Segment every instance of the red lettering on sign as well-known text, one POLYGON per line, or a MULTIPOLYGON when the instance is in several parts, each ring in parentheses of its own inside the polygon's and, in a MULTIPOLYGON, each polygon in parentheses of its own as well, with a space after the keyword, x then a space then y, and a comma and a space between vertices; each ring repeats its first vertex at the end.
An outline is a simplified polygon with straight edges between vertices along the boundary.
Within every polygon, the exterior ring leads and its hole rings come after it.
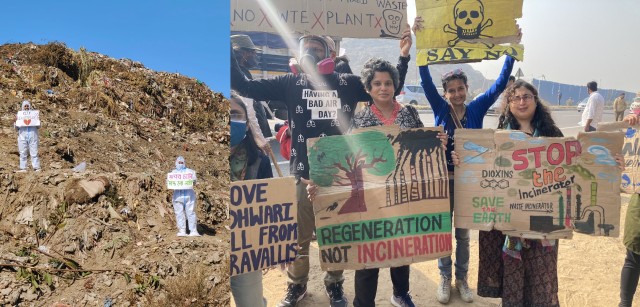
POLYGON ((266 15, 262 9, 260 9, 260 10, 262 14, 262 18, 259 24, 258 25, 258 26, 262 25, 262 22, 265 21, 266 21, 266 23, 270 26, 268 27, 273 27, 269 21, 266 15))
POLYGON ((381 29, 381 22, 383 18, 384 17, 376 17, 376 23, 374 27, 374 28, 378 28, 379 26, 381 29))
POLYGON ((315 17, 315 21, 311 29, 313 29, 317 23, 318 25, 319 23, 320 27, 324 30, 325 29, 320 20, 324 12, 320 12, 320 15, 316 15, 316 13, 313 13, 314 17, 315 17))

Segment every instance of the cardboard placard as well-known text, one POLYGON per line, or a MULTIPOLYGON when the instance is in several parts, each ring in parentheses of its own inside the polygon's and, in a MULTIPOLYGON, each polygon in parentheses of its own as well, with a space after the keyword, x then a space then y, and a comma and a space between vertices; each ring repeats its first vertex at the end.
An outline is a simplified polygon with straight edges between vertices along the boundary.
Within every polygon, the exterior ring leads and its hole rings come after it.
POLYGON ((452 245, 448 174, 445 158, 445 152, 437 135, 442 128, 422 128, 401 130, 396 126, 382 126, 356 130, 353 134, 310 139, 307 141, 311 178, 319 187, 319 192, 313 204, 316 221, 316 234, 319 247, 321 269, 328 270, 356 269, 399 266, 442 257, 451 254, 452 245))
POLYGON ((15 124, 15 126, 20 127, 39 127, 40 125, 39 114, 39 110, 30 110, 28 111, 18 111, 16 116, 17 118, 15 124))
POLYGON ((296 186, 294 177, 280 178, 232 182, 230 190, 231 244, 230 267, 231 276, 242 274, 264 269, 295 260, 297 253, 297 221, 296 186))
POLYGON ((640 125, 630 126, 625 122, 615 122, 613 123, 599 123, 598 128, 599 131, 622 131, 624 134, 624 141, 622 151, 625 161, 625 168, 621 175, 621 191, 628 194, 640 193, 640 160, 638 156, 638 147, 640 143, 640 125))
POLYGON ((167 174, 167 188, 173 190, 192 189, 193 187, 194 181, 196 177, 195 173, 189 172, 171 172, 167 174))
POLYGON ((231 0, 231 31, 252 31, 276 33, 281 35, 292 33, 358 38, 400 38, 407 22, 407 3, 403 0, 274 0, 267 1, 248 0, 231 0), (280 30, 287 33, 279 33, 280 30))
POLYGON ((506 53, 521 61, 523 61, 524 47, 517 43, 517 25, 515 19, 522 17, 522 0, 425 0, 416 2, 417 15, 422 16, 424 29, 416 33, 417 62, 418 66, 437 63, 463 63, 497 59, 506 53))
POLYGON ((580 133, 577 140, 573 137, 555 138, 533 138, 519 131, 480 129, 476 130, 458 129, 455 136, 455 148, 461 162, 455 172, 455 227, 484 230, 497 229, 508 235, 526 238, 541 239, 571 238, 574 231, 591 235, 617 237, 620 232, 620 171, 614 157, 622 147, 622 132, 604 132, 580 133))

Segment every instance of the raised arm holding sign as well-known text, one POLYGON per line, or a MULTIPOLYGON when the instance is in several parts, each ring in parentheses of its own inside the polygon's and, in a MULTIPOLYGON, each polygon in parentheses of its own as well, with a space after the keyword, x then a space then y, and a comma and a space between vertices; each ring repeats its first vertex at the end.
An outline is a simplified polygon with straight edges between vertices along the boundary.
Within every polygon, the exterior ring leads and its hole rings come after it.
POLYGON ((519 60, 523 60, 524 47, 519 44, 521 33, 514 19, 522 17, 522 0, 507 1, 499 0, 463 0, 453 1, 425 0, 416 2, 417 16, 424 16, 426 20, 421 26, 424 30, 417 33, 417 62, 418 66, 437 63, 463 63, 497 59, 506 54, 510 55, 519 60))
MULTIPOLYGON (((453 173, 454 169, 451 163, 451 152, 454 147, 454 136, 457 130, 462 128, 473 129, 482 128, 484 118, 488 110, 494 103, 505 89, 515 61, 513 57, 506 56, 504 65, 499 76, 494 84, 484 93, 466 104, 468 89, 468 77, 460 68, 444 74, 441 79, 441 83, 444 90, 444 95, 439 93, 430 73, 428 65, 423 65, 419 67, 422 80, 422 86, 433 111, 436 126, 442 126, 450 139, 447 145, 446 157, 448 171, 453 173)), ((462 227, 456 227, 456 270, 455 275, 457 288, 464 293, 462 297, 465 302, 473 302, 473 292, 469 290, 466 280, 469 262, 469 230, 462 227)), ((451 257, 442 257, 438 262, 441 278, 437 294, 437 298, 440 303, 446 303, 450 300, 451 282, 453 275, 453 262, 451 257)), ((422 18, 417 16, 413 28, 417 36, 424 31, 422 18)), ((450 210, 453 214, 453 204, 455 197, 451 197, 450 210)))

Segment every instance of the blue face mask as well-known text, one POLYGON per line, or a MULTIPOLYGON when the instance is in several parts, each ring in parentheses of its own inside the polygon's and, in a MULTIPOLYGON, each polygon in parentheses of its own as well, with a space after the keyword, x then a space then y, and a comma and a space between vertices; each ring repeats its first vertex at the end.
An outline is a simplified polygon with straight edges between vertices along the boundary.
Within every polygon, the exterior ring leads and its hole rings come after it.
POLYGON ((230 131, 231 137, 230 142, 232 147, 238 145, 246 136, 246 132, 247 126, 246 121, 241 121, 231 120, 231 126, 230 131))

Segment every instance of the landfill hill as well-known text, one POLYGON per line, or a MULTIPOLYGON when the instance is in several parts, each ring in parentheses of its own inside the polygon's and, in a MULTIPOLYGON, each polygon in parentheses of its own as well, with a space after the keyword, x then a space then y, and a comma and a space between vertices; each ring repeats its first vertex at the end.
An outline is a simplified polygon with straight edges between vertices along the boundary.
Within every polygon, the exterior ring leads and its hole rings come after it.
POLYGON ((229 102, 198 80, 174 73, 155 72, 132 60, 113 58, 83 49, 75 51, 60 43, 41 45, 28 43, 0 45, 0 150, 4 155, 0 162, 0 306, 228 306, 230 300, 228 276, 229 232, 226 228, 229 178, 228 163, 229 149, 228 114, 229 102), (198 181, 196 185, 198 228, 203 237, 176 237, 175 217, 171 203, 172 192, 166 189, 165 179, 180 154, 186 158, 186 166, 197 171, 198 181), (31 101, 33 109, 40 110, 39 149, 42 172, 14 173, 18 168, 17 132, 13 127, 16 113, 24 99, 31 101), (86 191, 87 184, 103 187, 97 191, 86 191), (85 171, 73 171, 82 161, 86 166, 85 171))

